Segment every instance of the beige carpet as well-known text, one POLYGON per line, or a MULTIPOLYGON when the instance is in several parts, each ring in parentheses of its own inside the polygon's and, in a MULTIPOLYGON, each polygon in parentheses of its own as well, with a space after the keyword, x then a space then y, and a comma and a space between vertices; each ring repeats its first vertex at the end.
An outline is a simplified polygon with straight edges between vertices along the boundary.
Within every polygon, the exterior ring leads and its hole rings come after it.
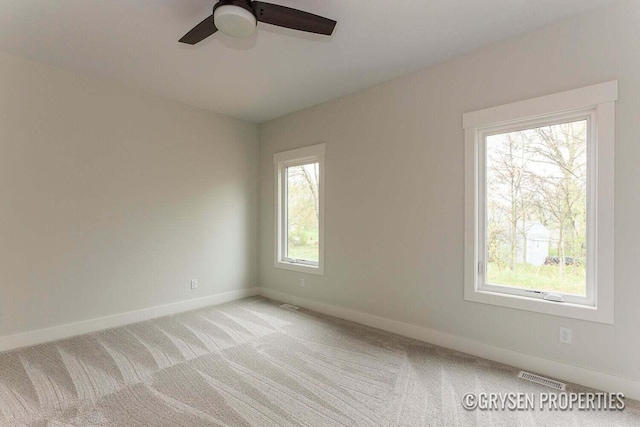
POLYGON ((288 311, 262 298, 256 297, 218 306, 7 353, 0 354, 0 425, 57 426, 438 426, 541 426, 640 425, 640 410, 637 402, 627 401, 627 408, 620 412, 465 411, 460 404, 466 392, 546 392, 550 389, 517 379, 516 369, 347 322, 309 312, 288 311))

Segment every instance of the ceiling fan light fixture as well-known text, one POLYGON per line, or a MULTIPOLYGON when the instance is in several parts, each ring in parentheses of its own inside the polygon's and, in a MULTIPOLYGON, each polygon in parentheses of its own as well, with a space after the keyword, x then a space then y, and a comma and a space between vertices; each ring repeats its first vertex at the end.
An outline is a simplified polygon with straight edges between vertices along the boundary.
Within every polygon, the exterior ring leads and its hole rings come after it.
POLYGON ((223 33, 232 37, 247 37, 254 33, 256 28, 257 22, 256 18, 253 13, 243 7, 232 5, 223 5, 216 8, 214 12, 214 22, 217 29, 223 33))

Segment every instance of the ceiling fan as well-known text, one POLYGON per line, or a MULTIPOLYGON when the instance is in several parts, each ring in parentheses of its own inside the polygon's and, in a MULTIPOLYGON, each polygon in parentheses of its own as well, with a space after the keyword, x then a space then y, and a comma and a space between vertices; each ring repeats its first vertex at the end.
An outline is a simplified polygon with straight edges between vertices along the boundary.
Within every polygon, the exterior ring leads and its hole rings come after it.
POLYGON ((219 0, 214 6, 212 15, 202 21, 178 41, 182 43, 194 45, 219 31, 233 37, 246 37, 252 34, 255 30, 258 21, 291 29, 325 35, 331 35, 336 25, 336 21, 306 12, 287 7, 259 1, 243 0, 219 0))

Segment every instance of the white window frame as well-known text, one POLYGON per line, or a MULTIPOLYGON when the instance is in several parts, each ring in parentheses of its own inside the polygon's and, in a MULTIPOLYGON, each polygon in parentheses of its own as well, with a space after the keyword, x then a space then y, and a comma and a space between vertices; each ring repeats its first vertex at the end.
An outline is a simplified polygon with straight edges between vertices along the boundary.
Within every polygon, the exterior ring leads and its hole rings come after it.
POLYGON ((618 97, 618 81, 605 83, 463 114, 463 126, 465 134, 465 260, 464 299, 469 301, 609 324, 614 324, 614 170, 615 102, 618 97), (587 152, 588 175, 587 180, 588 215, 587 236, 587 298, 564 296, 564 302, 549 301, 547 292, 537 293, 527 292, 518 288, 485 284, 486 256, 485 228, 486 168, 485 139, 487 135, 582 119, 588 119, 589 132, 587 152))
POLYGON ((325 143, 277 153, 273 157, 276 171, 275 178, 275 258, 274 267, 300 272, 319 275, 324 275, 324 165, 325 143), (310 261, 290 259, 285 257, 287 240, 287 226, 286 222, 287 196, 286 186, 287 182, 286 171, 288 167, 307 164, 316 162, 319 164, 319 232, 318 239, 319 259, 317 263, 310 261))

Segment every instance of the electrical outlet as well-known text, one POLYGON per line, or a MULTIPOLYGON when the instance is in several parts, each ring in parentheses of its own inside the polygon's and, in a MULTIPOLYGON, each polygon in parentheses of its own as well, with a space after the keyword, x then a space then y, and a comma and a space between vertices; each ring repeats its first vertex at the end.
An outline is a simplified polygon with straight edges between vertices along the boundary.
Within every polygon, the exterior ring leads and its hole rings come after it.
POLYGON ((192 279, 191 282, 191 289, 193 290, 198 288, 198 280, 196 279, 192 279))
POLYGON ((559 341, 562 343, 568 344, 572 344, 572 330, 567 328, 560 327, 559 330, 559 341))
POLYGON ((306 287, 306 279, 301 279, 300 284, 301 287, 306 287))

